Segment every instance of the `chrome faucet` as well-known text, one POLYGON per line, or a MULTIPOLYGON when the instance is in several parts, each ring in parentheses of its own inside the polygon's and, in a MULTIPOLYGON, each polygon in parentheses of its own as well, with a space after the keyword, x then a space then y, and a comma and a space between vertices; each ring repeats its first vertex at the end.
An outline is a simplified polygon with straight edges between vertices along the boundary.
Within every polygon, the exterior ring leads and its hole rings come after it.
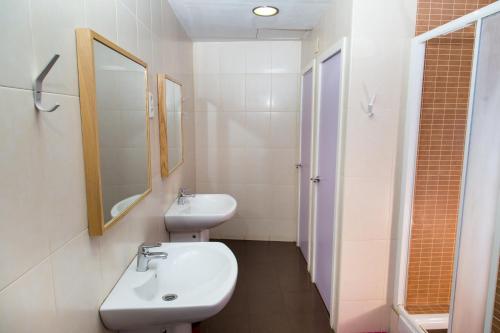
POLYGON ((184 205, 185 203, 185 198, 188 197, 195 197, 195 194, 190 194, 186 193, 186 188, 181 187, 180 189, 179 187, 177 198, 177 203, 180 205, 184 205))
POLYGON ((140 272, 144 272, 148 270, 148 266, 149 262, 153 259, 167 259, 168 254, 165 252, 150 252, 149 249, 159 247, 161 246, 161 243, 157 243, 153 245, 147 245, 144 243, 138 247, 137 264, 136 271, 140 272))

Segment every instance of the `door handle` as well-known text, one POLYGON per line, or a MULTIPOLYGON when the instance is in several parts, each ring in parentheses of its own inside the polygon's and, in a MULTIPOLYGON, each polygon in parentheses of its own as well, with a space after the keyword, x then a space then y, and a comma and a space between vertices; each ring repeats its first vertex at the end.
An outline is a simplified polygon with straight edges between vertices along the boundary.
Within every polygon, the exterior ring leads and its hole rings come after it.
POLYGON ((320 177, 318 176, 314 177, 309 179, 314 183, 319 183, 320 181, 320 177))
POLYGON ((302 164, 300 163, 296 164, 295 165, 296 169, 298 169, 302 168, 302 164))

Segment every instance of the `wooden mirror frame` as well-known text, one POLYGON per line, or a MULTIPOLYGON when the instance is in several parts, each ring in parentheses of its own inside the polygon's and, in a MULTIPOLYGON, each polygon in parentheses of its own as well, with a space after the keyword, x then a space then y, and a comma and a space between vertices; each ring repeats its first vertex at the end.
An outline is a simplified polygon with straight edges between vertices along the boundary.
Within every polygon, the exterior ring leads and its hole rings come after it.
POLYGON ((90 29, 80 27, 76 32, 79 85, 80 93, 80 107, 82 127, 82 136, 85 170, 88 225, 90 236, 96 236, 103 235, 108 229, 130 212, 130 210, 146 197, 152 190, 150 137, 150 127, 148 113, 148 74, 147 63, 90 29), (146 100, 145 113, 148 159, 148 186, 145 192, 134 202, 118 215, 108 221, 104 220, 102 195, 100 149, 99 144, 99 128, 96 101, 96 84, 94 54, 94 40, 99 42, 143 67, 145 71, 145 96, 146 100))
POLYGON ((184 163, 184 153, 183 130, 183 84, 166 74, 158 74, 157 78, 158 96, 158 107, 160 150, 160 168, 162 179, 168 176, 172 173, 184 163), (166 107, 165 80, 168 80, 179 85, 181 90, 181 97, 180 95, 181 103, 180 107, 181 119, 181 139, 182 145, 180 162, 171 170, 168 169, 168 133, 166 113, 167 112, 166 107))

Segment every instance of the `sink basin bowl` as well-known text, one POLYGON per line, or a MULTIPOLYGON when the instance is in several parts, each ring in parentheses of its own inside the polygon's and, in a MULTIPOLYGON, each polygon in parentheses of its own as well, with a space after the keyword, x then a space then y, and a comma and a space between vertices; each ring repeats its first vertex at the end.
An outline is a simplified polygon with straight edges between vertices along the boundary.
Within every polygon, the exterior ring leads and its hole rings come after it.
POLYGON ((233 293, 237 276, 237 263, 234 255, 228 247, 221 243, 214 242, 198 243, 165 243, 160 247, 151 250, 168 252, 168 259, 153 259, 149 264, 149 270, 145 272, 136 272, 136 257, 101 306, 100 311, 101 317, 106 327, 112 330, 145 330, 149 327, 160 327, 174 324, 191 323, 203 320, 216 314, 226 305, 233 293))
POLYGON ((225 194, 197 194, 193 197, 188 197, 184 198, 184 204, 179 204, 176 200, 168 210, 164 217, 164 219, 167 229, 171 232, 196 232, 212 228, 228 220, 234 216, 237 206, 237 202, 232 196, 225 194))

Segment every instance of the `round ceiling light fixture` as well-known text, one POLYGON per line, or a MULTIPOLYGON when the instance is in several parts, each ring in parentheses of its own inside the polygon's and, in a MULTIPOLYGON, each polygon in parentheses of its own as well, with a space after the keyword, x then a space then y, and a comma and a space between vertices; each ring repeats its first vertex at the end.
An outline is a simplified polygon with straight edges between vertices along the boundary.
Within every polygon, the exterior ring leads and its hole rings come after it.
POLYGON ((277 15, 279 13, 279 9, 275 7, 271 6, 259 6, 257 7, 256 7, 252 10, 255 15, 259 16, 268 17, 277 15))

